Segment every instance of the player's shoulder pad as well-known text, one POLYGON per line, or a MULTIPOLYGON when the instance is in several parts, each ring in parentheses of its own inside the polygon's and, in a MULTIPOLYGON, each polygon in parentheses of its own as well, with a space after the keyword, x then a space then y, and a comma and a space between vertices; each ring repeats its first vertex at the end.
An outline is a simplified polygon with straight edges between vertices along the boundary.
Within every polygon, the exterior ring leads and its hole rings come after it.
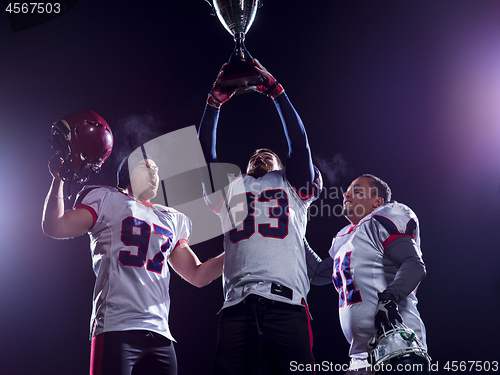
POLYGON ((101 185, 86 185, 81 189, 77 195, 76 199, 75 204, 80 204, 87 195, 92 191, 102 190, 103 191, 108 191, 121 192, 118 188, 101 185))
POLYGON ((191 218, 184 213, 175 209, 171 207, 155 203, 154 208, 156 209, 164 215, 165 215, 171 218, 175 218, 180 221, 186 223, 188 227, 191 231, 192 223, 192 222, 191 218))
POLYGON ((314 165, 313 164, 314 174, 314 179, 313 184, 315 185, 315 189, 314 194, 317 199, 320 195, 323 189, 323 180, 322 175, 319 169, 314 165))
POLYGON ((344 235, 349 233, 349 232, 353 227, 353 225, 351 224, 347 224, 349 225, 344 226, 341 230, 337 232, 336 236, 333 238, 344 236, 344 235))
POLYGON ((314 178, 315 180, 318 179, 321 181, 322 181, 322 176, 320 171, 313 163, 314 178))
POLYGON ((167 206, 160 204, 155 203, 154 206, 157 209, 162 212, 173 214, 178 214, 183 215, 187 217, 187 215, 180 211, 179 211, 176 209, 169 206, 167 206))
POLYGON ((157 209, 161 211, 173 213, 179 213, 179 211, 171 207, 163 205, 163 204, 156 203, 155 202, 153 206, 157 209))
POLYGON ((374 221, 386 229, 389 234, 407 234, 412 236, 418 226, 418 219, 413 211, 406 205, 396 202, 390 202, 378 208, 374 211, 372 217, 374 221))

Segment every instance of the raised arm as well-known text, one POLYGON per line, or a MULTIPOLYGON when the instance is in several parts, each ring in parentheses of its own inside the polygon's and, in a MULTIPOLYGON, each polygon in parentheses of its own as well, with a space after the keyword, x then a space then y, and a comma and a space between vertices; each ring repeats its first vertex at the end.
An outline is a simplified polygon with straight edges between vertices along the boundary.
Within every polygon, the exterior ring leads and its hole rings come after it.
POLYGON ((311 194, 315 175, 309 146, 306 131, 302 121, 286 94, 281 84, 261 65, 259 61, 254 59, 254 69, 260 76, 262 80, 262 85, 254 87, 255 90, 271 98, 275 105, 281 119, 288 146, 288 156, 286 166, 286 175, 288 180, 295 189, 311 194))
POLYGON ((212 163, 218 162, 217 158, 216 149, 216 137, 217 127, 219 115, 219 108, 216 108, 208 104, 206 104, 204 113, 198 131, 198 137, 204 154, 205 160, 207 164, 212 163))
POLYGON ((85 209, 65 210, 64 205, 63 189, 64 183, 59 173, 63 160, 59 153, 53 156, 49 162, 49 170, 53 178, 44 205, 42 217, 42 229, 46 235, 55 238, 70 238, 79 236, 87 232, 93 223, 93 218, 91 213, 85 209))
POLYGON ((177 245, 170 255, 169 262, 172 267, 180 276, 193 285, 198 287, 202 287, 208 284, 222 274, 224 258, 224 253, 222 253, 216 257, 208 260, 202 263, 196 255, 191 249, 187 243, 182 243, 177 245))
POLYGON ((224 68, 226 67, 227 63, 222 66, 207 98, 205 109, 198 131, 198 136, 207 164, 210 163, 218 162, 216 152, 216 136, 220 107, 235 94, 236 88, 229 89, 221 84, 222 78, 224 74, 224 68))

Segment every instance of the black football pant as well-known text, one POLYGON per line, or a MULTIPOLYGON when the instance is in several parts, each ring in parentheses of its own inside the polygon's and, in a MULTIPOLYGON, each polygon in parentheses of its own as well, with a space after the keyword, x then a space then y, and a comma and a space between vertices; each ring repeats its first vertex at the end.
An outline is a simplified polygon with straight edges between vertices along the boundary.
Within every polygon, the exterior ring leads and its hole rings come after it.
MULTIPOLYGON (((294 373, 297 365, 309 365, 313 369, 314 361, 312 350, 312 333, 310 329, 310 323, 309 314, 305 306, 300 306, 274 301, 254 295, 250 295, 237 305, 225 308, 221 312, 214 368, 214 375, 250 375, 259 374, 265 364, 272 375, 294 373)), ((314 372, 301 371, 301 374, 314 374, 314 372)))
POLYGON ((106 332, 97 336, 92 338, 91 357, 90 375, 177 375, 177 361, 173 343, 165 337, 159 334, 145 330, 132 330, 126 331, 106 332))

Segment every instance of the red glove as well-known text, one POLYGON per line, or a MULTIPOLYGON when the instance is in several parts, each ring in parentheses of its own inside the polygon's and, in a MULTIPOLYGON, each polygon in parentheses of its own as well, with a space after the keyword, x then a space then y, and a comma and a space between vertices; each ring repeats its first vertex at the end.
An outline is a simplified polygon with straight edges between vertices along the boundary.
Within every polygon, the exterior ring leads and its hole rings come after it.
POLYGON ((221 68, 218 75, 208 96, 207 100, 207 104, 216 108, 220 108, 222 104, 231 98, 235 94, 237 87, 230 88, 226 87, 221 84, 222 78, 224 74, 224 69, 228 63, 225 63, 221 68))
POLYGON ((267 96, 274 100, 278 96, 284 92, 284 88, 278 82, 261 64, 257 59, 253 59, 253 67, 254 71, 258 74, 263 84, 252 87, 254 90, 267 96))

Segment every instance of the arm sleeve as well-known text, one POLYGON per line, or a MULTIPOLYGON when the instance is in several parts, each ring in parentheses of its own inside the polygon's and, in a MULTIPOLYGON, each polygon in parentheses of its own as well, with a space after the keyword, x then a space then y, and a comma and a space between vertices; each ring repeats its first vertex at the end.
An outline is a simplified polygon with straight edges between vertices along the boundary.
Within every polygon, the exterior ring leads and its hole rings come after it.
POLYGON ((217 158, 216 149, 216 137, 217 127, 219 115, 220 110, 213 107, 207 104, 198 130, 198 136, 205 159, 207 164, 214 163, 218 162, 217 158))
POLYGON ((276 98, 274 102, 282 122, 286 139, 288 144, 288 155, 286 172, 286 176, 291 185, 297 190, 307 192, 307 194, 312 194, 315 175, 309 146, 306 131, 301 119, 284 92, 276 98))
POLYGON ((426 276, 426 268, 413 239, 407 235, 396 239, 389 244, 385 250, 385 255, 399 268, 394 279, 388 287, 381 293, 379 293, 379 300, 389 299, 398 303, 411 293, 426 276))
POLYGON ((203 194, 206 198, 211 193, 215 191, 215 187, 211 170, 211 164, 218 162, 216 151, 216 137, 217 127, 220 109, 218 109, 206 104, 203 116, 198 129, 198 137, 209 173, 210 181, 205 182, 210 185, 208 187, 202 179, 202 186, 203 194))
POLYGON ((306 256, 307 269, 308 277, 311 283, 318 286, 325 285, 332 283, 333 265, 333 260, 329 255, 324 261, 319 257, 310 246, 307 240, 304 237, 304 245, 306 256))

